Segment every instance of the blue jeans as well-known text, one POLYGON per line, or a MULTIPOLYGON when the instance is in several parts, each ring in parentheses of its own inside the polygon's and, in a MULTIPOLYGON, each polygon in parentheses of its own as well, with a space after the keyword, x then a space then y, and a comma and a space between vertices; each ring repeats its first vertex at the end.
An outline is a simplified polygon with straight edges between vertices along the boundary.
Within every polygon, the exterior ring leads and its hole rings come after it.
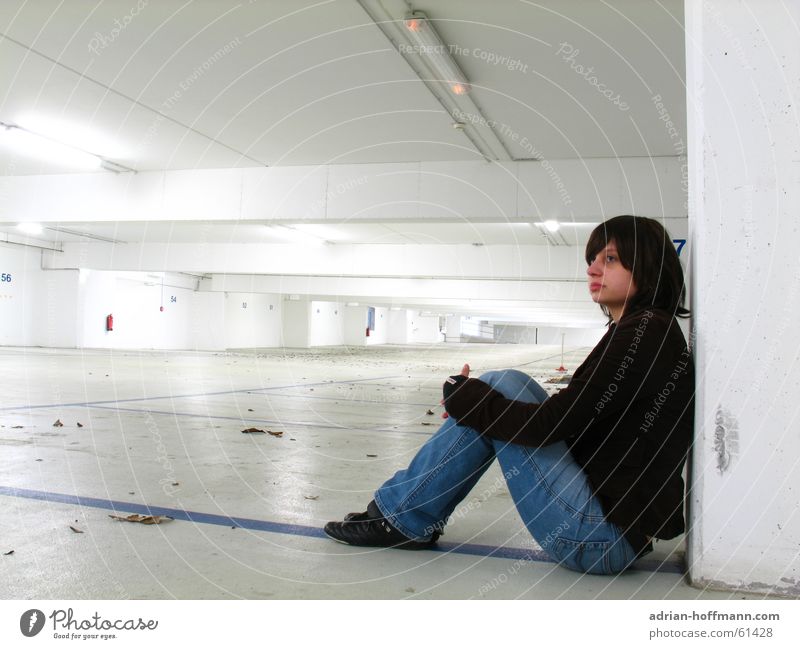
MULTIPOLYGON (((582 468, 577 464, 563 441, 541 447, 528 447, 483 437, 474 429, 459 425, 450 417, 419 450, 407 469, 399 471, 375 492, 375 502, 385 517, 404 535, 417 540, 428 540, 434 531, 442 529, 457 506, 467 495, 496 457, 499 462, 512 498, 525 525, 538 544, 557 562, 569 569, 594 574, 613 574, 623 571, 636 559, 636 553, 616 525, 605 520, 604 513, 582 468)), ((517 370, 487 372, 479 378, 511 400, 540 403, 548 397, 544 389, 529 376, 517 370)))

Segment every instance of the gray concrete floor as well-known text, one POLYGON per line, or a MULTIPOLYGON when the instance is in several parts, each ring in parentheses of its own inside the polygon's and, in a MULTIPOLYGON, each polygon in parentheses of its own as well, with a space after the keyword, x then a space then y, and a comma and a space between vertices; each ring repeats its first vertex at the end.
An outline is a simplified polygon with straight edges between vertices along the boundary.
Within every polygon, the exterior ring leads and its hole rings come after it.
MULTIPOLYGON (((545 384, 561 363, 560 349, 553 347, 474 345, 304 350, 243 350, 231 353, 138 352, 1 348, 3 401, 0 407, 0 504, 0 597, 7 599, 168 599, 244 598, 248 599, 541 598, 742 599, 742 594, 703 591, 690 587, 681 573, 683 538, 661 543, 636 569, 614 578, 580 575, 544 560, 518 518, 498 468, 492 466, 449 526, 438 550, 417 552, 352 548, 328 540, 320 531, 325 522, 363 508, 381 482, 405 465, 440 423, 439 390, 443 379, 469 361, 476 375, 493 368, 519 367, 545 384), (158 525, 118 522, 108 516, 150 512, 174 517, 158 525), (247 427, 283 432, 282 436, 241 433, 247 427)), ((576 368, 589 349, 569 350, 564 361, 568 371, 576 368)))

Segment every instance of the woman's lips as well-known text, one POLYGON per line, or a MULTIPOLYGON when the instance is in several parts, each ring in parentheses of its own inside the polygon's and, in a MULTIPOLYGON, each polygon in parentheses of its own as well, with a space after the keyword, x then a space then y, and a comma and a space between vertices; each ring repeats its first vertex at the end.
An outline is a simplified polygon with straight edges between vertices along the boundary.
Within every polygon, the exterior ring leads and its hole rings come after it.
POLYGON ((591 283, 589 286, 590 291, 593 291, 598 290, 601 288, 602 284, 596 283, 591 283))

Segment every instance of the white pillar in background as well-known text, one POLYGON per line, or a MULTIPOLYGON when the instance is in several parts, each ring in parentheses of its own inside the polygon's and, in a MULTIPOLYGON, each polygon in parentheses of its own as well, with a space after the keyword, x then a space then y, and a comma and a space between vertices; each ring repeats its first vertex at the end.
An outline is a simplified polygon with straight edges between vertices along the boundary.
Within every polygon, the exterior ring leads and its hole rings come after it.
POLYGON ((695 586, 800 596, 800 338, 797 324, 800 320, 800 47, 800 1, 788 0, 686 0, 687 100, 690 184, 689 209, 697 387, 696 432, 691 475, 690 522, 687 559, 691 581, 695 586))

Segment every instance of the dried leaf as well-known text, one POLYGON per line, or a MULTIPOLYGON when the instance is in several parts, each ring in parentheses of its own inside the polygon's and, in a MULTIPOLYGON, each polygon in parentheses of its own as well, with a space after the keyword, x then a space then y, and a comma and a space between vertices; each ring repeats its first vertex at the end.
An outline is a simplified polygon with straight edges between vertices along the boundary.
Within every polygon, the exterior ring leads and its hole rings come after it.
POLYGON ((70 526, 70 529, 75 533, 81 534, 84 533, 83 531, 73 526, 70 526))
POLYGON ((375 458, 379 456, 376 454, 368 454, 365 456, 370 457, 375 457, 375 458))
POLYGON ((58 419, 53 423, 53 427, 63 427, 64 424, 62 423, 60 419, 58 419))
POLYGON ((243 433, 266 433, 266 431, 252 427, 248 428, 241 431, 243 433))
POLYGON ((15 550, 11 550, 5 553, 4 552, 4 556, 8 556, 14 554, 15 550))
POLYGON ((16 429, 21 429, 25 427, 21 425, 16 425, 11 427, 11 428, 16 429))
POLYGON ((426 411, 426 415, 433 415, 435 414, 433 410, 429 409, 426 411))
POLYGON ((174 520, 168 516, 148 516, 137 514, 132 514, 126 517, 114 515, 108 515, 113 519, 126 522, 142 523, 148 525, 159 524, 165 520, 174 520))
POLYGON ((280 437, 284 436, 283 435, 283 431, 271 431, 269 430, 266 432, 273 436, 280 437))
POLYGON ((77 427, 82 428, 83 426, 84 425, 79 422, 77 422, 77 427))
POLYGON ((428 426, 433 426, 437 424, 430 422, 429 422, 421 422, 421 425, 428 426))
POLYGON ((252 408, 248 408, 248 412, 254 412, 254 410, 252 408))
POLYGON ((314 495, 316 496, 304 496, 305 499, 312 500, 317 500, 319 497, 319 495, 314 495))

